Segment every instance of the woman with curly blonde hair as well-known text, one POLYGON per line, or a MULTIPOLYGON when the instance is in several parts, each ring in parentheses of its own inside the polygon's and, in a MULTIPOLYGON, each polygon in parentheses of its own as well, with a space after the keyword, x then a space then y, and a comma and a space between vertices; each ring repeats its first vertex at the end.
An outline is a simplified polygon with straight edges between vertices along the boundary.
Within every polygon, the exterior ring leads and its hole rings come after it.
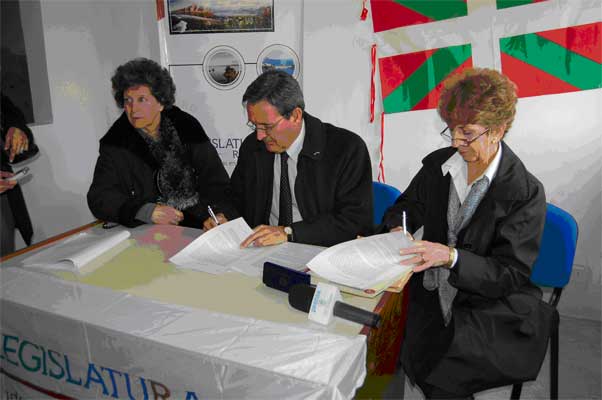
POLYGON ((470 398, 476 392, 495 387, 535 379, 544 357, 551 325, 557 321, 557 313, 541 300, 542 291, 530 282, 531 268, 537 257, 545 219, 546 203, 543 187, 503 141, 514 120, 517 98, 515 85, 506 77, 495 70, 472 68, 448 79, 440 98, 438 113, 447 126, 440 134, 452 145, 435 151, 423 159, 423 165, 406 190, 384 216, 381 230, 395 230, 401 225, 403 211, 407 216, 407 226, 412 233, 423 225, 423 240, 416 240, 413 246, 399 251, 403 255, 412 255, 402 263, 413 264, 413 274, 408 285, 410 301, 401 358, 404 369, 410 380, 421 388, 427 398, 470 398))

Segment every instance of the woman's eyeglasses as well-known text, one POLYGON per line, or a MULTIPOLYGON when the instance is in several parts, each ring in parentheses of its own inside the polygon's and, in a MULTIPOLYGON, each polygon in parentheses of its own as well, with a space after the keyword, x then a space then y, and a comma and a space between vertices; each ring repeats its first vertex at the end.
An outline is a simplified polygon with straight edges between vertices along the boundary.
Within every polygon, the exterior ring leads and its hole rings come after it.
POLYGON ((439 133, 443 138, 450 142, 456 142, 460 146, 467 146, 486 133, 491 129, 489 128, 478 134, 463 131, 461 128, 457 128, 453 129, 462 133, 463 138, 454 137, 458 135, 453 135, 453 131, 448 127, 439 133))

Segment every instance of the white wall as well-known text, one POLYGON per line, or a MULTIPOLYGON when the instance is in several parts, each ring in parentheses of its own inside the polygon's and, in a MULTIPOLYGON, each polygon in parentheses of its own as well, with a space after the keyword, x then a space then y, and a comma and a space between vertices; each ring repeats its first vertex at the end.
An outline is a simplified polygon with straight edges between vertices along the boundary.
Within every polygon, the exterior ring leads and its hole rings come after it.
MULTIPOLYGON (((32 127, 43 154, 30 165, 34 178, 23 186, 34 225, 34 240, 39 241, 93 220, 85 200, 97 155, 98 140, 119 114, 110 94, 110 77, 117 66, 138 55, 160 60, 154 1, 82 0, 72 1, 44 0, 41 5, 54 120, 52 124, 32 127)), ((515 123, 507 140, 529 168, 544 184, 549 201, 571 212, 580 224, 580 237, 576 261, 577 273, 563 295, 560 307, 562 313, 600 320, 601 255, 602 235, 601 231, 602 151, 601 90, 520 99, 515 123)), ((304 0, 303 83, 308 111, 325 120, 359 133, 367 142, 373 161, 373 177, 377 175, 380 138, 379 117, 382 104, 377 74, 376 121, 369 123, 370 45, 383 38, 373 34, 371 20, 359 21, 362 0, 304 0)), ((442 143, 436 135, 442 125, 433 109, 388 115, 385 119, 385 147, 384 160, 387 182, 403 189, 419 168, 421 158, 442 143)), ((600 15, 600 0, 563 1, 552 0, 540 12, 545 18, 533 24, 534 30, 549 29, 591 22, 592 15, 600 15)), ((436 34, 428 36, 417 26, 405 31, 398 41, 398 52, 418 51, 421 42, 442 43, 436 34)), ((469 0, 469 10, 481 10, 480 18, 491 11, 492 0, 469 0)), ((480 50, 475 54, 475 65, 495 66, 495 57, 480 50)), ((505 15, 518 18, 520 11, 509 11, 505 15)))

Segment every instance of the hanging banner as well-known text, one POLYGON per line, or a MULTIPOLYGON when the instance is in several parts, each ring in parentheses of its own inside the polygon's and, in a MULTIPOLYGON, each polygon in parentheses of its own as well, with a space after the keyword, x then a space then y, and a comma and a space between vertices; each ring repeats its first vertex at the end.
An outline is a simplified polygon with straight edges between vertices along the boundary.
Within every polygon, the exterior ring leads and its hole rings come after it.
POLYGON ((496 0, 496 3, 497 9, 502 9, 507 8, 524 5, 547 1, 549 0, 496 0))
POLYGON ((526 97, 602 88, 602 22, 583 25, 508 37, 500 39, 500 44, 502 71, 517 84, 519 97, 526 97))
POLYGON ((419 0, 371 0, 372 17, 374 28, 374 32, 379 32, 391 29, 412 25, 421 24, 453 18, 459 17, 467 15, 467 7, 466 0, 429 1, 419 0))
POLYGON ((159 40, 162 64, 169 69, 176 86, 176 105, 192 115, 200 122, 218 153, 228 173, 232 172, 237 162, 239 149, 245 137, 251 133, 246 125, 247 121, 246 111, 242 105, 242 97, 247 87, 261 73, 270 69, 282 70, 301 80, 301 72, 302 2, 283 0, 250 0, 232 1, 210 0, 157 0, 159 40))
POLYGON ((440 93, 443 86, 442 82, 449 76, 472 66, 471 44, 460 45, 392 56, 379 59, 381 86, 384 110, 386 114, 406 111, 436 108, 440 93))

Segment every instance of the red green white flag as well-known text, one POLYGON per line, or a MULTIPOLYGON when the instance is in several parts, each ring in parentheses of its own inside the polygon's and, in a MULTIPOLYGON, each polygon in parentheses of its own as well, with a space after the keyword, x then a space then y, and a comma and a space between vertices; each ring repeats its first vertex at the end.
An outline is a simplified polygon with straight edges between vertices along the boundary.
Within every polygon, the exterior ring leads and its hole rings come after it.
POLYGON ((453 18, 467 16, 467 7, 466 0, 371 0, 371 7, 374 32, 378 32, 411 25, 421 24, 453 18))
POLYGON ((496 0, 497 9, 501 9, 530 4, 537 3, 545 1, 549 1, 547 0, 496 0))
POLYGON ((514 36, 500 39, 500 44, 502 72, 517 84, 519 97, 526 97, 602 88, 602 22, 584 25, 514 36))
POLYGON ((398 112, 436 108, 444 80, 449 76, 472 66, 472 56, 470 44, 461 45, 392 56, 379 59, 379 66, 384 112, 388 114, 398 112))

